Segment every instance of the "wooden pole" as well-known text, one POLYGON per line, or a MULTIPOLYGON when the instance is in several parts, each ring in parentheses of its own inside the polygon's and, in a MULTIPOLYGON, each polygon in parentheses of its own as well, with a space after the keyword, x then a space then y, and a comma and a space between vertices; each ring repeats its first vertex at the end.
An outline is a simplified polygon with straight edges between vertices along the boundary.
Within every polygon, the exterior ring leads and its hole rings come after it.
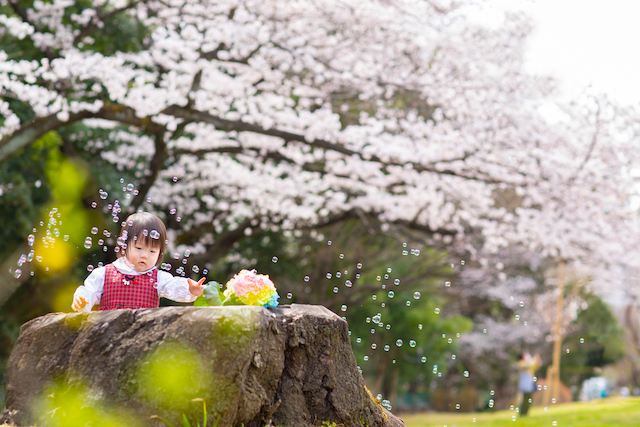
POLYGON ((554 341, 552 365, 547 372, 546 385, 547 389, 543 395, 543 404, 549 406, 553 397, 559 398, 560 386, 560 365, 562 338, 562 323, 563 301, 564 275, 564 262, 560 261, 558 268, 558 289, 556 321, 554 331, 554 341))

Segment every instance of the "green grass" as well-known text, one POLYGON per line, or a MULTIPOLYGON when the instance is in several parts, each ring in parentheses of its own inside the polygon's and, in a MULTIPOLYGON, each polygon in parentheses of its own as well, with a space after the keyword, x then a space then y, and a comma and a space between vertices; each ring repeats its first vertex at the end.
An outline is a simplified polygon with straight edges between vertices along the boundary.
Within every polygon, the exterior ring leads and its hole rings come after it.
POLYGON ((634 397, 627 398, 611 398, 596 400, 586 403, 577 402, 564 404, 552 404, 546 412, 542 407, 531 407, 526 417, 520 417, 512 410, 478 413, 429 413, 400 415, 408 427, 542 427, 551 427, 555 425, 559 427, 635 427, 640 426, 640 398, 634 397), (512 415, 516 415, 516 421, 512 420, 512 415))

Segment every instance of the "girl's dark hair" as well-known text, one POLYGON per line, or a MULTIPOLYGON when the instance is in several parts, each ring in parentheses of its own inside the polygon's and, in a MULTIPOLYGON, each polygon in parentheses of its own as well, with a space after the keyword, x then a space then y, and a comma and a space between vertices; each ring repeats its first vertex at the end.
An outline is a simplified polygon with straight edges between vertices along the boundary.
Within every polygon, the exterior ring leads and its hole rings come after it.
POLYGON ((165 225, 157 216, 146 212, 139 212, 129 216, 124 223, 118 242, 121 246, 121 250, 117 252, 119 257, 125 256, 128 247, 138 241, 145 245, 160 249, 156 267, 160 266, 162 262, 166 246, 167 234, 165 225))

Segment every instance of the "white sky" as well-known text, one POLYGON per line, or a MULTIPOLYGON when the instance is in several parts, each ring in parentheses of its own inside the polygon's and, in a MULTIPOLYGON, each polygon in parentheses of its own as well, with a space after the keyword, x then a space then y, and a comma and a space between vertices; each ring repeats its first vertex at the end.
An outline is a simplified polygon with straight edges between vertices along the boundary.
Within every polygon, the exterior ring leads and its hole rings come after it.
POLYGON ((640 104, 640 0, 486 0, 481 3, 483 19, 498 24, 503 9, 525 9, 534 20, 535 28, 530 40, 527 56, 527 68, 531 73, 551 74, 557 77, 568 94, 575 94, 590 85, 599 92, 604 92, 621 103, 640 104))

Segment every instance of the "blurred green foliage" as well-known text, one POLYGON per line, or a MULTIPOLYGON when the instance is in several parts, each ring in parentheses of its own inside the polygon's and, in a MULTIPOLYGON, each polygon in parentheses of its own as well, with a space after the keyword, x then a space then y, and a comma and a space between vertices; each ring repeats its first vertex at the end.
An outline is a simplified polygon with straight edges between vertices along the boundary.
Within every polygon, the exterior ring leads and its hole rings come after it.
POLYGON ((616 362, 624 356, 623 330, 619 327, 618 323, 609 306, 604 303, 602 299, 585 289, 581 289, 582 297, 586 305, 579 313, 572 325, 572 332, 565 337, 563 341, 561 363, 561 379, 564 384, 580 387, 582 381, 595 375, 596 369, 616 362))

